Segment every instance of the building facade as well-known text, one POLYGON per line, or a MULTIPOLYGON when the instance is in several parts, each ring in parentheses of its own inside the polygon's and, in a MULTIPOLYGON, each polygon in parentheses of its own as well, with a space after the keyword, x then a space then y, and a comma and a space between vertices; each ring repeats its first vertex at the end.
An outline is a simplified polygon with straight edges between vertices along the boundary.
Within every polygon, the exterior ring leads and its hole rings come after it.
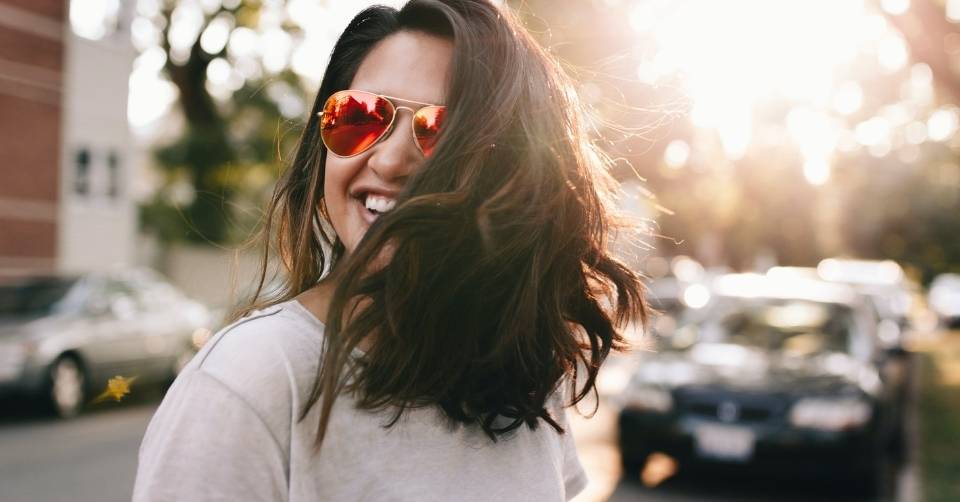
MULTIPOLYGON (((136 53, 130 41, 128 10, 121 10, 105 29, 104 36, 95 40, 82 37, 69 30, 65 50, 64 96, 62 113, 61 172, 57 264, 59 271, 78 272, 133 264, 136 233, 136 205, 131 193, 131 176, 135 152, 127 118, 129 76, 136 53)), ((132 6, 134 2, 126 0, 124 6, 132 6)))
POLYGON ((0 0, 0 276, 16 275, 36 271, 52 271, 58 267, 58 252, 61 179, 59 168, 60 164, 63 109, 66 4, 61 0, 0 0))
POLYGON ((126 116, 129 76, 135 54, 126 26, 132 1, 122 2, 125 7, 104 22, 109 24, 98 39, 82 38, 71 29, 69 3, 63 0, 0 0, 0 278, 57 271, 76 272, 100 269, 133 262, 136 231, 136 208, 129 189, 134 152, 126 116))

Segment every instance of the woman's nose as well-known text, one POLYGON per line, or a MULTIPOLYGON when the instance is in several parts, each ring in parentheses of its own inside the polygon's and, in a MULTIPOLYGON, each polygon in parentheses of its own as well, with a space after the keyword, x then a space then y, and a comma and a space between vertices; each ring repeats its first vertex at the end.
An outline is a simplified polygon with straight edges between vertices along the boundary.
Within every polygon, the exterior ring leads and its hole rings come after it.
POLYGON ((413 139, 412 123, 412 113, 408 109, 399 110, 392 128, 388 135, 375 145, 367 164, 382 180, 402 184, 422 160, 422 156, 413 139))

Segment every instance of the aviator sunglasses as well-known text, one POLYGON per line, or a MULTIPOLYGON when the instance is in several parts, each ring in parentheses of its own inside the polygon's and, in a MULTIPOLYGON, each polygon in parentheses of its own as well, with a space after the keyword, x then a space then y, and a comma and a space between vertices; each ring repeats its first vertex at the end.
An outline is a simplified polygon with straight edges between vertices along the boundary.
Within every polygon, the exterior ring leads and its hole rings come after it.
POLYGON ((341 157, 350 157, 358 155, 369 149, 390 132, 400 109, 407 109, 413 113, 412 126, 414 142, 425 157, 431 156, 446 112, 446 107, 413 101, 356 90, 343 90, 332 94, 326 101, 320 113, 320 135, 323 143, 330 152, 341 157), (407 104, 415 106, 398 106, 407 104))

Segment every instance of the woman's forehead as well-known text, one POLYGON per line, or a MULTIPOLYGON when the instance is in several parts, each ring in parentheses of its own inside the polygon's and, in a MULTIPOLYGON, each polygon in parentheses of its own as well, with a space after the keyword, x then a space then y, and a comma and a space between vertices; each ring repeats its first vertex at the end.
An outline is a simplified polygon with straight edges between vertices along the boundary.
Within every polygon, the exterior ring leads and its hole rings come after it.
POLYGON ((352 88, 424 103, 441 104, 445 102, 446 84, 454 47, 450 40, 421 32, 401 31, 386 38, 374 46, 362 62, 350 86, 352 88))

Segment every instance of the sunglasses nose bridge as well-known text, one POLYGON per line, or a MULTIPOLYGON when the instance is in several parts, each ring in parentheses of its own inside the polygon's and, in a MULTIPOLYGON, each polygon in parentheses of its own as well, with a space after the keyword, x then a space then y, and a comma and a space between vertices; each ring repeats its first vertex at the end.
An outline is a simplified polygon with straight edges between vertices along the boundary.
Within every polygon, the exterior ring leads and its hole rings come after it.
POLYGON ((389 139, 397 128, 403 124, 405 120, 409 122, 412 119, 401 119, 401 110, 406 110, 411 113, 411 117, 417 112, 408 106, 393 106, 393 117, 387 129, 382 134, 380 139, 381 141, 389 139))
POLYGON ((367 159, 367 164, 378 177, 389 182, 397 182, 406 178, 410 173, 422 152, 415 140, 411 142, 413 134, 412 118, 417 111, 407 106, 395 106, 393 118, 389 127, 382 135, 375 145, 371 146, 372 155, 367 159), (401 109, 409 111, 410 115, 401 113, 401 109), (416 154, 412 149, 416 147, 416 154))

